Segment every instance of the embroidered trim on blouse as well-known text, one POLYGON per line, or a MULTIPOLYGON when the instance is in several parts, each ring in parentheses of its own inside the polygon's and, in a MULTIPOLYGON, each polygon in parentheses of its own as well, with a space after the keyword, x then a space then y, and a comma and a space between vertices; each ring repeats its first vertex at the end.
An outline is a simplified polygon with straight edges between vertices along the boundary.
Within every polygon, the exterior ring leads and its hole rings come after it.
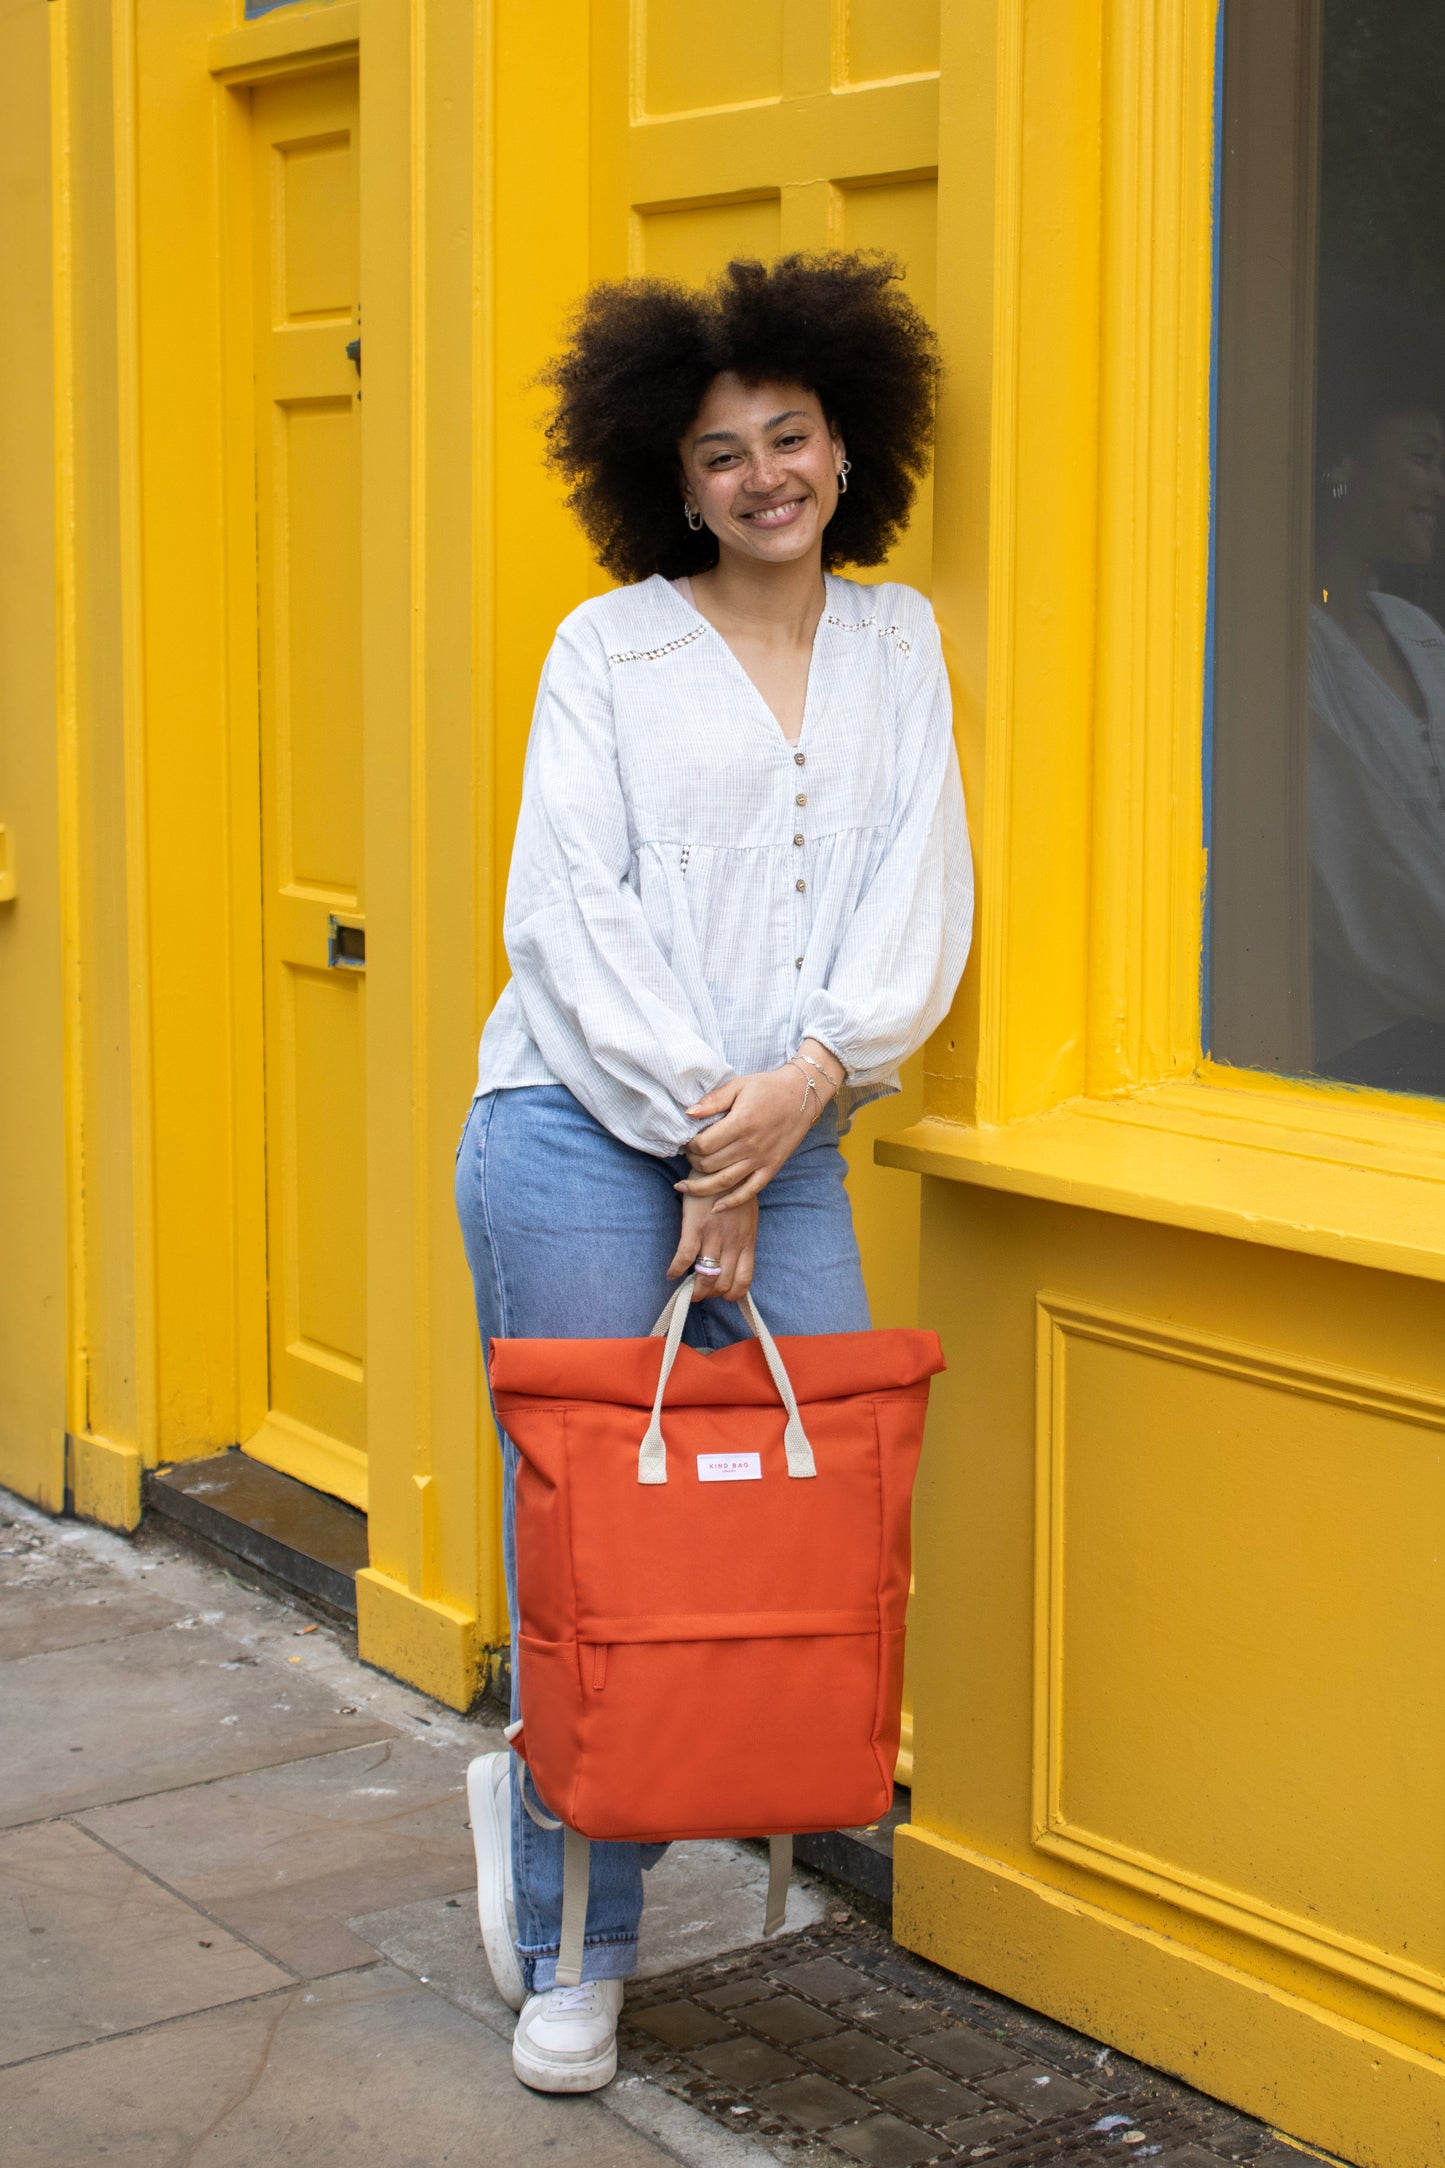
POLYGON ((911 644, 903 635, 903 628, 896 624, 884 626, 876 616, 870 616, 861 620, 848 620, 829 612, 827 622, 833 626, 847 631, 873 629, 879 638, 889 638, 895 641, 899 652, 905 655, 911 652, 911 644))
POLYGON ((630 650, 611 653, 608 658, 611 663, 618 664, 642 660, 653 661, 685 647, 705 634, 709 628, 706 624, 702 624, 658 647, 644 651, 630 650))

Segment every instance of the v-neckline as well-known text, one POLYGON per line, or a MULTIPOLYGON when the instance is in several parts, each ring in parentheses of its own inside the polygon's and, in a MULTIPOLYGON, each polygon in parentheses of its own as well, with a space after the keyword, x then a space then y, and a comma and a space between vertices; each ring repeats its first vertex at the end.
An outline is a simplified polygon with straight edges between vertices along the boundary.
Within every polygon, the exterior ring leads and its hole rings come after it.
POLYGON ((813 634, 801 721, 797 738, 789 738, 776 714, 726 638, 705 614, 669 579, 666 584, 678 603, 715 637, 723 648, 732 666, 748 689, 771 734, 787 751, 795 755, 801 750, 809 729, 817 671, 818 652, 823 630, 830 613, 830 575, 824 571, 824 600, 813 634))
POLYGON ((1344 639, 1361 667, 1405 716, 1416 730, 1424 732, 1432 743, 1436 717, 1430 693, 1397 637, 1376 605, 1372 601, 1369 605, 1371 613, 1415 687, 1424 709, 1424 714, 1418 713, 1383 675, 1347 630, 1324 610, 1322 614, 1335 632, 1344 639))

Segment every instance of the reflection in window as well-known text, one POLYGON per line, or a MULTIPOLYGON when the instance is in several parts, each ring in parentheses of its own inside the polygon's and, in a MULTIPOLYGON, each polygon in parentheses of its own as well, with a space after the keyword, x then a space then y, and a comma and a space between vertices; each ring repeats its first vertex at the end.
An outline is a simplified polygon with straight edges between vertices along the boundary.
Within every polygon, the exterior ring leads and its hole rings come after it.
POLYGON ((1209 1050, 1221 1061, 1411 1092, 1445 1095, 1445 390, 1445 16, 1433 0, 1301 0, 1264 9, 1226 0, 1216 499, 1214 767, 1210 864, 1209 1050))

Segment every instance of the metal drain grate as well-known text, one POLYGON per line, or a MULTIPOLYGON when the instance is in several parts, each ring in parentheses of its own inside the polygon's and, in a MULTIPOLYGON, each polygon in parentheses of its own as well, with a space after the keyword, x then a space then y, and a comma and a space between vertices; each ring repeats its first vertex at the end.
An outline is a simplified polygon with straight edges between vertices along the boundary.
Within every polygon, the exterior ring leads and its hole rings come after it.
POLYGON ((620 2038, 624 2067, 668 2088, 733 2131, 744 2131, 794 2168, 839 2168, 843 2162, 879 2168, 970 2168, 982 2160, 1026 2168, 1148 2161, 1156 2168, 1305 2168, 1306 2155, 1280 2144, 1264 2126, 1114 2052, 906 1955, 875 1927, 860 1923, 844 1929, 820 1930, 644 1983, 629 1992, 620 2038))

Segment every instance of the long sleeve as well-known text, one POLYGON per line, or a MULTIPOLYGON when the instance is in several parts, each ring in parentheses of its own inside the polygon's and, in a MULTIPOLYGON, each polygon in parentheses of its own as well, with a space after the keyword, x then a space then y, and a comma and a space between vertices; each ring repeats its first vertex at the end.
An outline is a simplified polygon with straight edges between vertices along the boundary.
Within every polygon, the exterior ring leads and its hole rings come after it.
POLYGON ((1309 800, 1312 897, 1313 999, 1317 1059, 1329 1062, 1359 1041, 1405 1021, 1445 1022, 1445 816, 1437 765, 1445 724, 1445 673, 1441 670, 1442 631, 1428 615, 1397 597, 1379 594, 1374 604, 1427 690, 1429 714, 1423 725, 1381 684, 1345 633, 1317 608, 1312 616, 1309 800))
POLYGON ((678 1152, 697 1130, 682 1110, 733 1073, 717 1046, 716 1020, 699 1014, 663 953, 630 883, 634 849, 617 761, 608 659, 594 628, 568 623, 559 633, 543 673, 528 747, 522 802, 506 902, 505 940, 526 1027, 551 1072, 612 1134, 638 1149, 660 1157, 678 1152))
POLYGON ((846 1065, 850 1090, 888 1082, 902 1061, 923 1043, 948 1012, 968 955, 973 919, 973 877, 960 774, 952 735, 950 694, 937 628, 929 616, 908 659, 910 679, 899 712, 894 801, 881 852, 836 951, 825 986, 812 992, 801 1013, 802 1035, 816 1038, 846 1065))

